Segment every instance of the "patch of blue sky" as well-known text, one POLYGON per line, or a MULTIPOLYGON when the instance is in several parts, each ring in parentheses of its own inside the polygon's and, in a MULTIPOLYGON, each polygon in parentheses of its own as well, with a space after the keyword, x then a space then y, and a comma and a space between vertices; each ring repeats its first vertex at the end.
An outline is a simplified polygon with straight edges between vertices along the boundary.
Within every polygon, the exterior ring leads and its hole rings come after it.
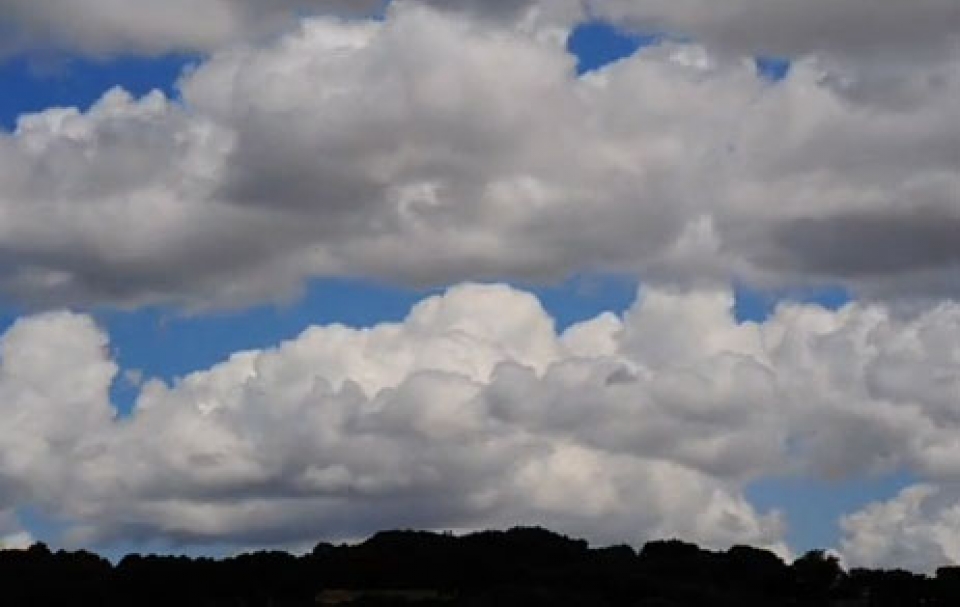
POLYGON ((75 107, 85 111, 111 88, 119 86, 138 97, 155 90, 161 90, 170 98, 179 98, 176 83, 185 69, 198 61, 197 57, 189 55, 168 55, 160 57, 120 57, 104 59, 90 59, 61 55, 20 55, 0 62, 0 128, 7 131, 13 130, 20 115, 38 112, 54 107, 75 107))
POLYGON ((600 69, 610 64, 631 56, 643 48, 658 44, 663 40, 663 36, 656 34, 642 34, 625 31, 602 21, 589 21, 574 28, 567 42, 567 48, 578 60, 577 71, 580 75, 600 69))
POLYGON ((779 82, 788 77, 791 66, 791 61, 785 58, 771 57, 756 57, 755 64, 759 75, 772 82, 779 82))
POLYGON ((22 317, 22 311, 12 307, 5 307, 0 302, 0 335, 4 334, 21 315, 22 317))
MULTIPOLYGON (((576 26, 568 39, 567 50, 578 59, 577 71, 580 75, 601 69, 613 63, 632 56, 644 48, 660 44, 668 40, 682 42, 688 39, 674 34, 631 32, 599 20, 592 20, 576 26)), ((754 59, 757 72, 763 78, 774 83, 779 82, 788 77, 791 67, 791 62, 788 58, 765 56, 761 56, 754 59)))
POLYGON ((843 516, 856 512, 873 502, 889 500, 916 482, 916 478, 906 471, 890 474, 870 477, 846 478, 841 481, 820 480, 804 477, 764 478, 750 485, 746 491, 747 498, 758 511, 765 512, 776 509, 784 513, 788 525, 786 541, 798 556, 809 550, 834 548, 843 534, 839 524, 843 516))
POLYGON ((562 332, 571 325, 594 318, 605 312, 612 312, 620 317, 636 300, 639 284, 636 279, 625 275, 598 273, 581 273, 573 276, 565 281, 550 285, 539 285, 515 284, 519 288, 528 290, 537 296, 544 308, 554 320, 557 331, 562 332))
POLYGON ((828 286, 816 288, 800 289, 758 290, 741 284, 734 287, 735 300, 734 309, 735 316, 738 322, 763 322, 771 316, 779 304, 785 302, 792 302, 814 304, 830 310, 837 310, 854 300, 852 296, 846 288, 839 286, 828 286))
POLYGON ((30 533, 35 541, 42 542, 53 548, 57 548, 67 527, 59 521, 45 514, 38 509, 31 507, 24 507, 16 509, 16 516, 19 524, 30 533))

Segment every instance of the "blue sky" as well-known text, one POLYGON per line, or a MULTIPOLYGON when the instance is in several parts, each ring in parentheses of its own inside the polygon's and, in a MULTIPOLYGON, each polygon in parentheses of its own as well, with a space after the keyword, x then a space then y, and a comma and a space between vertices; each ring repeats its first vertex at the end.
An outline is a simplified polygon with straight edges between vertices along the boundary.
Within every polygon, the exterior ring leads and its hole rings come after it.
MULTIPOLYGON (((445 293, 446 283, 421 289, 403 284, 432 284, 430 280, 381 282, 358 276, 354 278, 308 278, 302 296, 284 304, 253 304, 236 310, 188 312, 174 305, 152 304, 132 309, 107 303, 84 308, 65 304, 93 317, 110 337, 110 354, 123 371, 173 384, 186 375, 208 369, 239 351, 267 349, 295 338, 312 325, 340 324, 359 329, 402 321, 417 302, 445 293)), ((201 52, 166 52, 150 55, 120 52, 99 57, 59 50, 0 57, 0 128, 12 133, 20 115, 57 107, 89 108, 106 90, 119 86, 139 97, 157 88, 180 104, 177 82, 185 72, 206 60, 201 52)), ((784 539, 797 553, 813 548, 836 545, 843 532, 839 519, 874 502, 894 499, 902 490, 923 480, 915 473, 897 468, 891 471, 827 480, 776 473, 749 483, 743 492, 757 511, 783 510, 789 529, 784 539)), ((562 280, 520 282, 503 277, 514 287, 534 294, 560 330, 610 311, 620 315, 632 306, 643 283, 635 276, 600 271, 578 272, 562 280)), ((740 323, 765 321, 780 302, 788 301, 811 303, 835 312, 854 300, 857 286, 873 287, 871 269, 863 271, 868 278, 845 279, 850 266, 822 271, 813 255, 810 274, 819 278, 798 282, 821 285, 815 288, 777 287, 761 291, 746 280, 734 282, 735 318, 740 323)), ((670 33, 637 33, 597 20, 575 27, 566 47, 577 58, 577 74, 584 74, 628 58, 668 39, 683 43, 691 38, 670 33)), ((799 248, 829 247, 818 239, 825 230, 814 231, 812 247, 802 240, 802 221, 790 232, 776 232, 777 242, 768 250, 749 250, 747 257, 778 262, 800 276, 806 269, 786 257, 796 240, 799 248)), ((776 87, 790 79, 796 68, 775 43, 750 58, 767 87, 776 87)), ((32 536, 55 544, 67 524, 25 505, 17 508, 21 523, 32 536)), ((122 372, 114 382, 110 397, 120 417, 129 416, 141 389, 122 372)), ((26 305, 16 305, 0 284, 0 334, 35 310, 26 305)), ((120 540, 105 548, 115 555, 126 549, 165 549, 164 541, 139 544, 120 540)), ((224 548, 214 542, 189 545, 192 552, 218 551, 224 548)), ((841 242, 832 257, 842 256, 857 246, 841 242)), ((852 213, 841 218, 853 224, 858 217, 852 213)), ((4 268, 0 257, 0 280, 4 268)))
POLYGON ((15 128, 17 118, 22 114, 37 112, 53 107, 77 107, 84 110, 111 88, 120 86, 138 97, 154 90, 160 90, 174 99, 177 95, 176 83, 183 70, 196 61, 195 56, 171 55, 157 58, 125 57, 94 59, 64 55, 41 57, 19 55, 0 62, 0 81, 3 85, 3 94, 0 98, 0 126, 9 131, 15 128))

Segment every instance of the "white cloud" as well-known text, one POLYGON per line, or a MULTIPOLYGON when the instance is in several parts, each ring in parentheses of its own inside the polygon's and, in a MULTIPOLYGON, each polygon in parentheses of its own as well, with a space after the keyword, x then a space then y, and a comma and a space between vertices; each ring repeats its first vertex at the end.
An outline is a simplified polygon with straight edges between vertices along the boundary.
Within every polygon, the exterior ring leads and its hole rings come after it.
POLYGON ((761 285, 842 284, 874 297, 957 297, 959 202, 960 115, 953 101, 960 79, 941 65, 918 66, 913 102, 904 107, 855 102, 831 82, 836 74, 813 58, 798 62, 787 81, 771 86, 747 61, 725 58, 697 45, 665 44, 582 80, 574 74, 574 59, 553 42, 495 20, 481 20, 404 3, 393 6, 385 22, 306 19, 297 30, 267 44, 238 46, 218 53, 182 79, 183 104, 152 95, 136 101, 114 90, 90 111, 54 110, 23 118, 16 133, 0 136, 0 250, 0 291, 34 305, 179 303, 198 307, 235 305, 293 295, 306 278, 328 275, 364 275, 421 284, 496 277, 551 279, 581 270, 628 271, 651 281, 682 284, 726 283, 731 277, 761 285))
MULTIPOLYGON (((420 303, 403 322, 359 330, 339 326, 315 327, 273 349, 237 353, 224 363, 169 384, 145 381, 131 418, 114 419, 107 395, 117 369, 106 351, 106 337, 84 316, 56 313, 21 320, 4 336, 0 394, 5 422, 0 433, 0 485, 7 509, 30 504, 67 522, 71 540, 88 544, 159 539, 180 542, 285 543, 320 537, 356 537, 383 527, 468 528, 537 522, 603 542, 679 536, 717 547, 745 541, 784 549, 782 515, 757 512, 742 494, 747 482, 772 475, 795 474, 842 478, 903 469, 940 488, 958 480, 954 385, 909 374, 910 368, 958 364, 960 353, 949 336, 960 324, 960 308, 951 304, 915 317, 898 319, 885 308, 851 305, 835 313, 812 306, 783 306, 763 325, 735 323, 728 293, 647 291, 622 319, 607 314, 558 334, 533 296, 501 286, 464 285, 420 303), (879 387, 874 380, 879 372, 897 383, 879 387)), ((864 553, 852 539, 848 552, 859 560, 864 553)), ((848 528, 871 527, 855 515, 848 528)))
POLYGON ((0 343, 0 402, 4 423, 0 428, 0 488, 0 509, 17 505, 19 501, 45 495, 69 482, 69 461, 75 457, 82 458, 90 448, 90 434, 110 425, 114 411, 104 396, 117 369, 116 365, 105 356, 106 338, 89 318, 63 313, 53 313, 16 322, 6 333, 0 343))
POLYGON ((847 560, 856 566, 896 568, 904 568, 931 573, 945 564, 960 562, 960 493, 955 486, 939 487, 931 485, 916 485, 906 489, 890 501, 872 504, 861 511, 844 518, 842 525, 846 535, 842 544, 847 560))
POLYGON ((404 323, 359 331, 338 327, 314 328, 272 351, 239 353, 218 367, 188 376, 173 386, 147 382, 131 419, 113 420, 105 413, 113 367, 104 349, 105 339, 84 316, 52 314, 20 321, 5 337, 2 387, 8 420, 0 444, 5 464, 15 452, 30 453, 23 467, 4 468, 6 483, 24 485, 23 496, 71 522, 73 538, 89 542, 160 537, 177 541, 289 541, 324 535, 347 537, 387 526, 470 527, 540 522, 606 540, 678 534, 716 544, 750 541, 773 545, 779 540, 780 522, 775 515, 760 517, 738 492, 737 485, 674 461, 589 444, 565 427, 552 430, 515 416, 527 407, 540 407, 536 393, 517 401, 503 398, 531 383, 549 400, 564 396, 552 385, 572 381, 580 393, 561 405, 575 410, 588 404, 576 400, 604 387, 606 369, 617 370, 619 363, 573 359, 534 298, 501 286, 464 286, 416 306, 404 323), (592 377, 570 377, 558 364, 567 359, 592 377), (53 335, 65 336, 76 348, 62 348, 53 335), (70 386, 70 399, 58 391, 70 386))

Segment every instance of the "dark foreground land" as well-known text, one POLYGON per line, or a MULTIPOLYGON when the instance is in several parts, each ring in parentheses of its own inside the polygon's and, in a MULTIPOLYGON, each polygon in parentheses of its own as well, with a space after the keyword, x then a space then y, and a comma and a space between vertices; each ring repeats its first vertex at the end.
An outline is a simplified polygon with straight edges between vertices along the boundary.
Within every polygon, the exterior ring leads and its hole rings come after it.
POLYGON ((299 557, 277 552, 262 552, 221 560, 129 555, 116 565, 88 552, 52 552, 40 544, 28 550, 0 552, 0 604, 12 607, 49 606, 186 606, 275 607, 329 605, 508 606, 782 606, 960 606, 960 567, 942 568, 933 578, 900 571, 842 570, 835 560, 821 552, 811 552, 789 565, 767 551, 738 546, 726 552, 713 552, 675 541, 649 543, 638 553, 626 546, 590 550, 586 543, 539 529, 524 528, 503 532, 482 532, 460 537, 420 532, 385 532, 357 546, 318 545, 311 554, 299 557))

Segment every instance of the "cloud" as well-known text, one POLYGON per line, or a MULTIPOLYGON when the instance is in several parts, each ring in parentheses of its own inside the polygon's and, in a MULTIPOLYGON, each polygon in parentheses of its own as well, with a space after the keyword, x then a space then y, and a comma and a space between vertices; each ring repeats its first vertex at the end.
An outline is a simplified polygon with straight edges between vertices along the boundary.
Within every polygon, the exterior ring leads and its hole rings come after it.
MULTIPOLYGON (((952 0, 920 0, 909 3, 884 3, 881 7, 868 0, 815 0, 798 4, 784 0, 736 0, 718 5, 708 0, 554 0, 395 0, 394 4, 423 4, 442 10, 510 24, 565 27, 590 16, 632 28, 688 37, 737 55, 763 54, 790 57, 817 54, 861 61, 876 55, 926 61, 957 44, 960 12, 952 0)), ((38 3, 27 0, 3 0, 0 5, 3 17, 0 27, 6 35, 4 51, 61 50, 98 55, 121 53, 160 54, 173 51, 207 52, 240 42, 276 34, 304 16, 322 14, 350 17, 370 16, 381 10, 385 2, 378 0, 285 0, 265 3, 248 0, 202 0, 195 2, 143 0, 135 6, 113 0, 58 0, 38 3)))
POLYGON ((796 252, 788 257, 809 263, 813 270, 832 268, 852 274, 922 271, 930 267, 960 265, 960 245, 955 237, 960 231, 960 209, 940 213, 933 211, 923 214, 891 214, 886 217, 879 213, 832 217, 828 220, 800 220, 784 225, 778 236, 782 246, 796 252), (860 243, 873 242, 880 246, 866 250, 851 250, 849 240, 860 243))
POLYGON ((575 60, 553 41, 497 21, 398 2, 383 21, 303 20, 298 29, 264 44, 241 45, 217 53, 181 79, 182 103, 154 94, 138 100, 113 90, 87 113, 60 108, 21 118, 16 132, 0 136, 0 251, 0 292, 30 305, 105 304, 132 306, 155 303, 218 307, 293 296, 306 279, 319 276, 365 276, 422 285, 491 278, 551 280, 582 270, 626 271, 653 282, 687 285, 722 284, 734 279, 763 286, 840 284, 869 297, 957 297, 956 258, 945 235, 957 204, 960 115, 951 100, 960 87, 955 71, 919 66, 908 106, 854 102, 832 82, 840 76, 811 57, 796 63, 786 81, 772 86, 746 61, 725 57, 695 44, 666 43, 583 79, 575 76, 575 60), (908 243, 920 229, 931 237, 908 243), (891 265, 889 247, 901 252, 891 265))
POLYGON ((861 511, 847 517, 841 522, 846 536, 842 542, 844 553, 853 565, 871 567, 904 568, 931 573, 946 563, 960 563, 960 540, 956 531, 960 526, 960 495, 955 486, 941 487, 925 484, 909 487, 890 501, 872 504, 861 511))
POLYGON ((868 0, 846 0, 839 2, 816 0, 799 4, 785 0, 737 0, 719 5, 708 0, 587 0, 588 7, 595 15, 648 30, 677 33, 727 48, 738 54, 762 54, 790 57, 815 53, 862 56, 879 52, 921 54, 941 51, 958 41, 957 32, 960 25, 960 10, 951 0, 924 0, 908 3, 886 3, 879 5, 868 0))
POLYGON ((403 322, 356 330, 340 326, 315 327, 272 349, 236 353, 223 363, 168 384, 146 380, 130 417, 115 418, 107 394, 118 369, 107 354, 107 338, 85 315, 50 313, 20 320, 4 335, 0 390, 5 421, 0 432, 0 485, 7 509, 30 505, 66 523, 68 541, 97 545, 154 540, 182 543, 285 544, 312 538, 351 538, 385 527, 470 528, 536 522, 605 542, 678 536, 718 547, 744 542, 771 546, 785 552, 783 515, 755 510, 742 491, 752 480, 785 474, 840 478, 905 470, 946 491, 960 476, 956 408, 956 369, 960 308, 951 304, 912 318, 898 318, 882 307, 851 304, 837 313, 806 305, 781 306, 765 324, 735 323, 730 293, 646 290, 623 318, 606 314, 559 333, 534 297, 503 285, 463 285, 419 303, 403 322))
MULTIPOLYGON (((553 430, 548 407, 555 405, 576 413, 624 362, 574 358, 534 297, 499 286, 464 286, 418 304, 403 323, 358 331, 337 326, 313 328, 273 350, 238 353, 219 366, 193 374, 168 387, 156 381, 145 383, 131 419, 111 419, 107 395, 116 368, 107 357, 104 337, 85 316, 56 313, 21 320, 5 335, 1 389, 8 422, 0 439, 5 484, 22 486, 18 493, 69 522, 75 540, 96 543, 160 538, 175 541, 287 542, 310 537, 352 537, 386 526, 475 527, 539 522, 608 540, 679 534, 722 545, 742 540, 775 545, 781 525, 776 515, 759 516, 731 483, 690 466, 630 449, 612 451, 581 439, 568 419, 553 430), (565 396, 558 390, 567 383, 579 393, 565 396)), ((592 325, 579 327, 581 344, 585 333, 606 329, 592 325)))
POLYGON ((208 53, 241 43, 267 40, 292 28, 302 19, 313 16, 330 16, 340 18, 369 18, 381 14, 389 4, 424 5, 447 12, 522 28, 561 41, 565 33, 584 13, 580 0, 554 0, 544 3, 521 0, 277 0, 266 3, 253 0, 141 1, 135 5, 115 0, 54 0, 38 4, 29 0, 0 0, 0 30, 6 37, 0 44, 0 56, 22 53, 66 52, 98 57, 127 54, 156 55, 171 53, 208 53))
POLYGON ((366 16, 381 8, 381 0, 283 0, 266 3, 249 0, 143 0, 134 4, 115 0, 56 0, 39 3, 28 0, 0 0, 0 31, 6 35, 0 46, 0 53, 51 51, 77 52, 95 56, 105 56, 127 53, 157 55, 173 52, 207 52, 241 41, 274 34, 291 26, 300 14, 328 14, 344 16, 366 16))
MULTIPOLYGON (((881 105, 907 108, 928 96, 929 85, 943 74, 954 73, 960 46, 960 10, 952 0, 924 0, 908 3, 887 2, 882 5, 866 0, 815 0, 799 3, 782 0, 737 0, 718 3, 704 0, 585 0, 587 14, 627 29, 665 34, 697 41, 724 57, 777 57, 792 61, 813 57, 830 71, 824 75, 824 85, 863 106, 881 105)), ((954 151, 954 164, 960 158, 954 151)))

